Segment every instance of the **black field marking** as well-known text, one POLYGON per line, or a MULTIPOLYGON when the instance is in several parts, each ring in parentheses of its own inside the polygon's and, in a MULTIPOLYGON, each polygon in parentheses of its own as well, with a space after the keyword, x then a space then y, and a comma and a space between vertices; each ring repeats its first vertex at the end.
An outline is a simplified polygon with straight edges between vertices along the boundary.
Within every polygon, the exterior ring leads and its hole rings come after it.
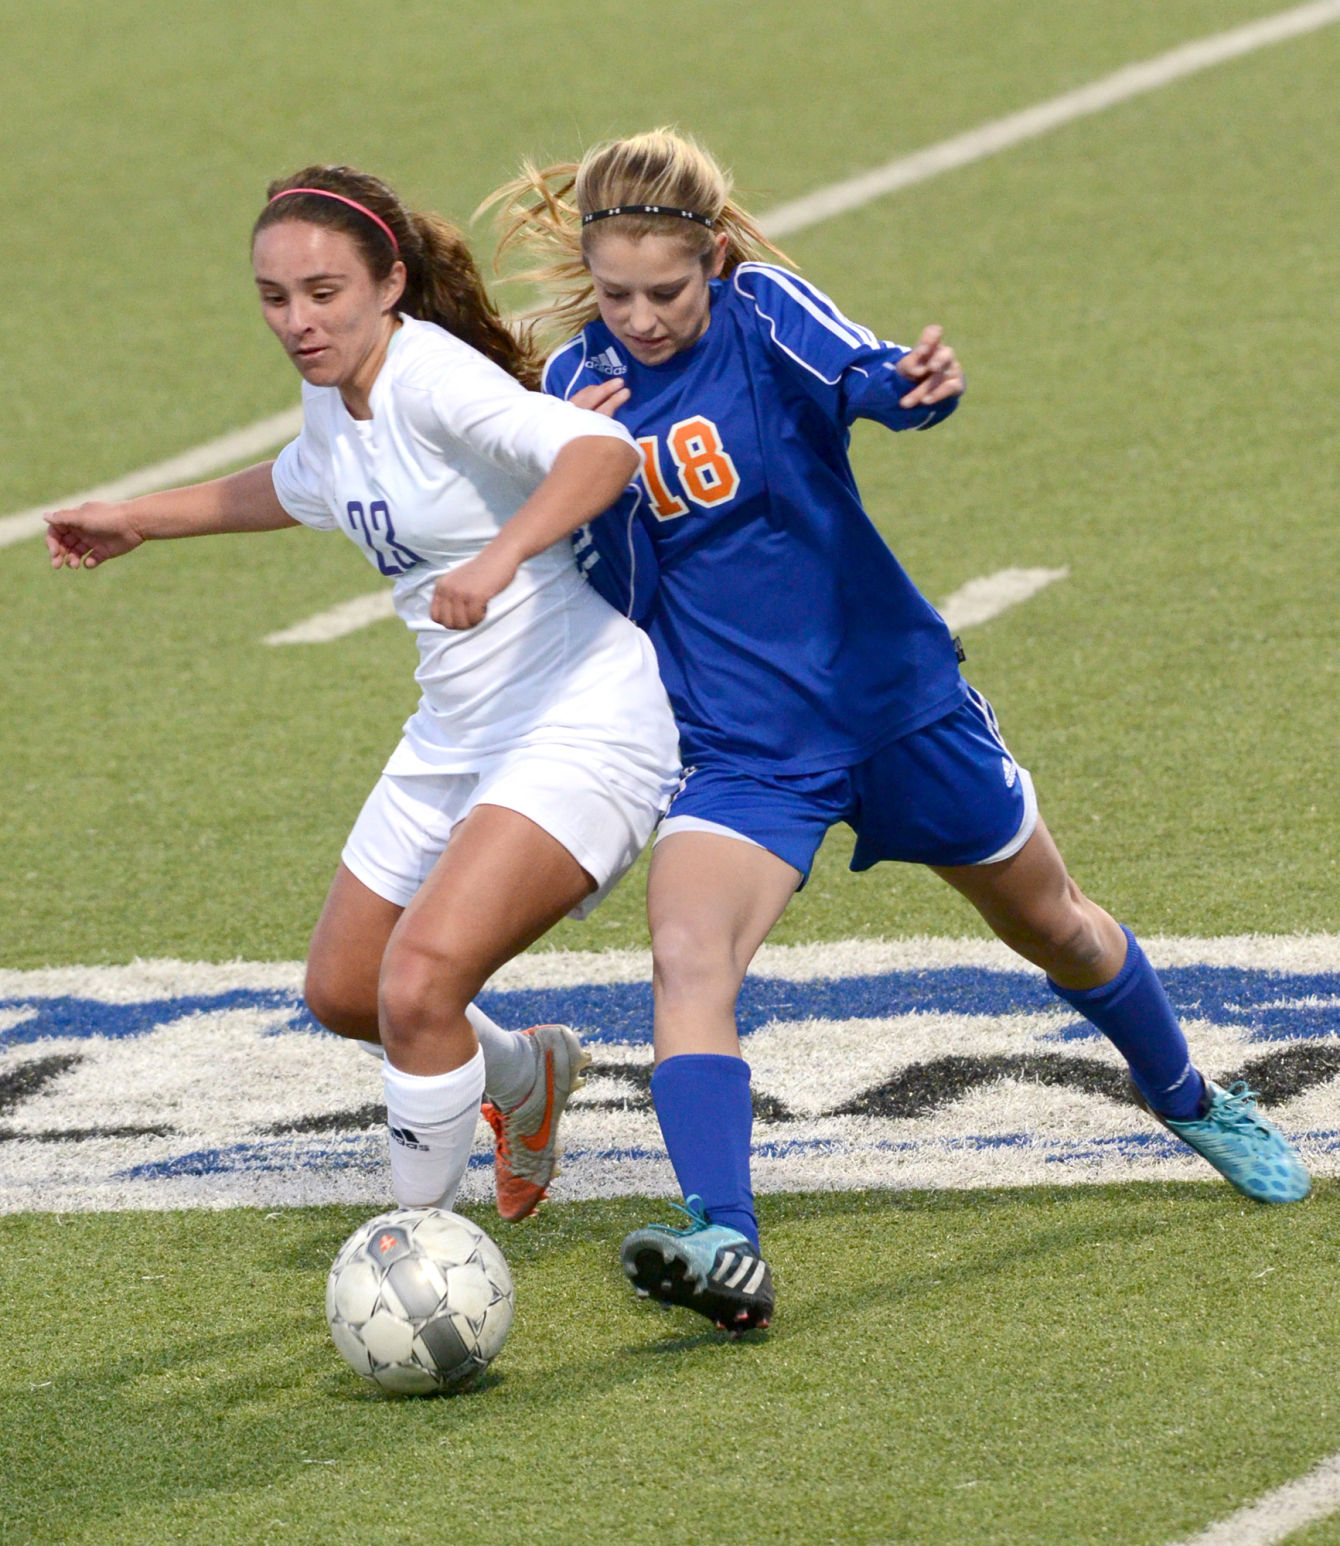
POLYGON ((1125 1104, 1133 1104, 1124 1072, 1090 1060, 1056 1054, 981 1057, 950 1056, 914 1065, 836 1108, 831 1115, 862 1115, 893 1119, 908 1119, 928 1115, 954 1102, 976 1088, 1007 1078, 1026 1083, 1054 1086, 1066 1086, 1091 1095, 1100 1095, 1125 1104))
POLYGON ((753 1115, 756 1121, 774 1123, 793 1122, 796 1118, 795 1114, 779 1099, 751 1085, 751 1100, 753 1115))
POLYGON ((101 1139, 170 1138, 181 1136, 176 1128, 158 1125, 148 1126, 100 1126, 84 1128, 54 1129, 27 1132, 10 1128, 0 1128, 0 1142, 33 1142, 47 1144, 76 1143, 101 1139))
POLYGON ((1334 1044, 1312 1043, 1285 1048, 1244 1064, 1231 1079, 1242 1079, 1268 1105, 1294 1098, 1340 1075, 1340 1047, 1334 1044))
POLYGON ((64 1054, 29 1060, 16 1068, 0 1075, 0 1115, 14 1110, 23 1103, 41 1093, 58 1077, 84 1061, 80 1054, 64 1054))
POLYGON ((635 1109, 650 1109, 650 1087, 652 1067, 651 1062, 632 1064, 607 1062, 596 1059, 586 1067, 585 1076, 588 1082, 598 1079, 612 1080, 629 1086, 630 1094, 626 1101, 611 1097, 587 1102, 593 1109, 624 1109, 633 1104, 635 1109))
POLYGON ((271 1125, 265 1130, 274 1136, 304 1134, 329 1134, 365 1131, 385 1124, 387 1117, 386 1106, 378 1103, 370 1103, 356 1109, 315 1115, 271 1125))

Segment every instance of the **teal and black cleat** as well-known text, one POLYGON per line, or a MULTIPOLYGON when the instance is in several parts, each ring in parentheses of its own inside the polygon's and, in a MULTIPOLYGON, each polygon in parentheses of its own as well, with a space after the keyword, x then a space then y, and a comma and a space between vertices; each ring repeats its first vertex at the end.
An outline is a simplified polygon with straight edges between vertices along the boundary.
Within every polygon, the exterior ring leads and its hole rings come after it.
POLYGON ((1153 1113, 1162 1124, 1198 1152, 1237 1189, 1245 1195, 1262 1203, 1279 1204, 1303 1200, 1311 1190, 1311 1178, 1296 1151, 1275 1125, 1266 1118, 1255 1104, 1256 1095, 1244 1081, 1236 1081, 1227 1091, 1208 1079, 1204 1080, 1210 1103, 1202 1116, 1193 1120, 1174 1120, 1153 1113))
POLYGON ((701 1198, 690 1196, 683 1210, 691 1221, 686 1229, 654 1224, 630 1233, 622 1244, 620 1255, 623 1268, 639 1295, 693 1310, 735 1335, 769 1325, 775 1302, 768 1264, 748 1238, 734 1229, 712 1224, 702 1212, 701 1198))

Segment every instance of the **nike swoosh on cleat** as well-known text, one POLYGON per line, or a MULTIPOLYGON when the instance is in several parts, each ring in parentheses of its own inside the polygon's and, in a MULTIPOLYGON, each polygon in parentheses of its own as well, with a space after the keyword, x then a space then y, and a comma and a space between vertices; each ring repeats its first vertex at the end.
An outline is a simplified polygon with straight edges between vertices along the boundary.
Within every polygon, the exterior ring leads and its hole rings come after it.
POLYGON ((546 1049, 545 1056, 546 1102, 543 1120, 538 1135, 533 1138, 524 1134, 520 1134, 520 1140, 531 1152, 538 1153, 543 1151, 548 1145, 550 1138, 554 1097, 553 1054, 551 1049, 546 1049))

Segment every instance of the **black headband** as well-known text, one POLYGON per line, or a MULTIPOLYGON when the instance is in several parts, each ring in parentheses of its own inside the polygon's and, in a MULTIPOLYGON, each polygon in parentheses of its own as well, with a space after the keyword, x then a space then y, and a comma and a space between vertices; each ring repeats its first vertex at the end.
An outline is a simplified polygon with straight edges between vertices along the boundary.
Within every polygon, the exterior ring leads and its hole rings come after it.
POLYGON ((582 216, 582 225, 586 226, 595 221, 621 215, 662 215, 678 217, 693 221, 711 229, 715 223, 716 218, 678 207, 644 204, 619 206, 587 213, 582 216))

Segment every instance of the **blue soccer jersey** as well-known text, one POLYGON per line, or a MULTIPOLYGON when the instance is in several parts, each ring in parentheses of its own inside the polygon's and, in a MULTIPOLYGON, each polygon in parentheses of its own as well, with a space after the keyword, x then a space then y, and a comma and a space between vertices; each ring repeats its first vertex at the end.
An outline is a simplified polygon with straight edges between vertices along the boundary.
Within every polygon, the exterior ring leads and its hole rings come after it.
POLYGON ((615 416, 637 438, 644 469, 619 502, 577 539, 579 557, 596 589, 648 630, 679 725, 684 764, 721 755, 755 772, 802 773, 853 765, 878 748, 954 710, 966 694, 953 641, 941 617, 913 585, 862 507, 848 457, 849 426, 861 416, 897 429, 928 427, 951 412, 955 402, 906 410, 898 402, 911 386, 894 368, 907 352, 846 319, 822 293, 786 269, 748 262, 711 286, 711 325, 697 342, 662 364, 640 365, 598 319, 552 356, 545 371, 544 390, 566 399, 585 386, 620 377, 632 395, 615 416))

